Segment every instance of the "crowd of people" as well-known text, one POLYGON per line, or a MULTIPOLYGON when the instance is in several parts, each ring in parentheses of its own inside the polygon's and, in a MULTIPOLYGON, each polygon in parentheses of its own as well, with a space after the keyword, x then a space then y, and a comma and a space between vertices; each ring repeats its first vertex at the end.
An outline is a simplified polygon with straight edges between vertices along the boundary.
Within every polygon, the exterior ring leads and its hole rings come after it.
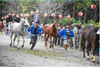
MULTIPOLYGON (((79 44, 79 38, 81 33, 84 26, 83 27, 83 22, 79 22, 81 23, 78 25, 74 24, 76 23, 71 24, 67 24, 66 27, 63 27, 61 23, 59 25, 57 28, 57 31, 55 41, 55 45, 61 46, 65 45, 65 49, 66 48, 70 45, 70 47, 73 47, 74 41, 77 46, 75 47, 77 48, 79 44), (74 39, 75 37, 75 41, 74 39)), ((40 26, 40 22, 36 22, 36 26, 34 26, 32 25, 34 24, 32 20, 30 23, 30 26, 26 31, 30 32, 31 36, 31 39, 30 44, 32 44, 32 41, 35 41, 35 44, 32 45, 31 50, 33 49, 36 43, 37 39, 36 35, 35 37, 33 37, 33 33, 35 36, 35 34, 39 34, 40 36, 44 36, 43 33, 43 26, 49 25, 47 24, 41 24, 40 26)), ((10 35, 11 29, 11 22, 7 23, 6 24, 6 20, 2 21, 4 22, 6 29, 6 35, 10 35)))
MULTIPOLYGON (((61 23, 59 25, 57 28, 57 31, 55 41, 55 45, 62 46, 64 45, 65 46, 65 50, 68 46, 72 47, 73 47, 74 42, 73 44, 74 38, 75 35, 76 39, 75 37, 76 40, 75 41, 76 45, 80 45, 79 44, 79 38, 81 33, 84 26, 83 27, 83 22, 79 22, 81 23, 78 25, 75 24, 75 23, 71 25, 69 24, 66 25, 66 27, 63 27, 61 23)), ((42 24, 40 25, 41 29, 42 30, 40 30, 39 29, 37 34, 39 34, 40 36, 43 36, 44 36, 43 33, 43 29, 42 28, 44 27, 42 26, 50 25, 52 24, 42 24), (41 33, 38 32, 40 32, 42 31, 42 33, 43 34, 42 35, 40 35, 41 34, 41 33)), ((31 34, 32 36, 33 32, 33 31, 37 30, 35 28, 34 30, 30 30, 32 31, 31 34)), ((32 25, 32 20, 31 23, 32 25)), ((39 23, 38 21, 37 23, 39 23)), ((28 28, 28 30, 29 30, 29 29, 28 28)), ((77 47, 78 47, 79 46, 77 46, 77 47)))

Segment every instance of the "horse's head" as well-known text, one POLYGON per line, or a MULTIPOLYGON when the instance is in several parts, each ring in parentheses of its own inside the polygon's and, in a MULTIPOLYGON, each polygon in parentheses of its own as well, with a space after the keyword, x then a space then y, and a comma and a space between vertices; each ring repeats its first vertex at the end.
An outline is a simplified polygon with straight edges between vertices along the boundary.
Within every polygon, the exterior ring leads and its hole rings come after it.
POLYGON ((21 22, 25 25, 23 26, 29 27, 28 19, 21 19, 21 22))
POLYGON ((57 30, 60 24, 59 22, 55 22, 54 25, 57 30))

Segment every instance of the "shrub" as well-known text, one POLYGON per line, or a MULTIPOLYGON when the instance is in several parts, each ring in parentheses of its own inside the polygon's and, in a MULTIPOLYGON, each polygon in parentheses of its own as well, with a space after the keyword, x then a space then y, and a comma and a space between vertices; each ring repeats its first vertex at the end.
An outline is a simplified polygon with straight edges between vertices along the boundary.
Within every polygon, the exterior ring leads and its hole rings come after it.
POLYGON ((94 24, 95 22, 94 23, 93 19, 90 20, 89 19, 87 23, 90 24, 94 24))

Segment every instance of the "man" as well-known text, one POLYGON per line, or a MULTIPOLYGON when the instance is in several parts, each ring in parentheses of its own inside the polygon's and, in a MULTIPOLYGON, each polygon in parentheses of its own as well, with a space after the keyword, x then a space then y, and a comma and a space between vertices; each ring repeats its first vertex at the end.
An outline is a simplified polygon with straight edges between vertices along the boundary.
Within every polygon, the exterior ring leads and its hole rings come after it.
POLYGON ((78 31, 78 27, 77 29, 75 22, 73 25, 72 23, 72 27, 74 32, 73 42, 73 46, 74 44, 76 49, 76 44, 78 45, 78 37, 77 35, 78 31), (76 42, 77 42, 77 43, 76 43, 76 42))
POLYGON ((38 33, 39 35, 40 33, 43 34, 44 32, 42 28, 40 28, 39 23, 40 22, 36 22, 36 24, 32 26, 31 25, 28 29, 29 32, 31 32, 31 39, 30 44, 32 44, 31 49, 32 51, 35 45, 36 45, 38 33))
POLYGON ((9 27, 8 28, 9 24, 7 22, 6 24, 6 35, 8 35, 8 31, 9 27))
POLYGON ((55 46, 57 42, 58 45, 60 45, 60 33, 61 29, 60 24, 57 30, 55 41, 55 46))
POLYGON ((77 34, 78 30, 78 28, 77 28, 75 23, 71 25, 73 26, 72 27, 75 35, 77 34))
MULTIPOLYGON (((68 24, 67 24, 65 29, 63 29, 60 33, 60 37, 64 35, 66 39, 65 39, 64 43, 65 47, 64 45, 65 49, 66 50, 69 45, 68 41, 68 39, 71 44, 71 37, 75 36, 74 35, 74 33, 72 29, 70 29, 70 25, 68 24)), ((71 45, 70 44, 70 46, 71 46, 71 45)))

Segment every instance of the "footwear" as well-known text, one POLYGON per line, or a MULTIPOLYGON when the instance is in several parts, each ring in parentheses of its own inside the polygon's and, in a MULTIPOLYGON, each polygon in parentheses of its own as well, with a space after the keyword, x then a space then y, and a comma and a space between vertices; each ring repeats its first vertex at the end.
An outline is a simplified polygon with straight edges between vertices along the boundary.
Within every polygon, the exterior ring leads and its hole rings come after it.
POLYGON ((33 48, 30 48, 30 50, 33 50, 33 48))

